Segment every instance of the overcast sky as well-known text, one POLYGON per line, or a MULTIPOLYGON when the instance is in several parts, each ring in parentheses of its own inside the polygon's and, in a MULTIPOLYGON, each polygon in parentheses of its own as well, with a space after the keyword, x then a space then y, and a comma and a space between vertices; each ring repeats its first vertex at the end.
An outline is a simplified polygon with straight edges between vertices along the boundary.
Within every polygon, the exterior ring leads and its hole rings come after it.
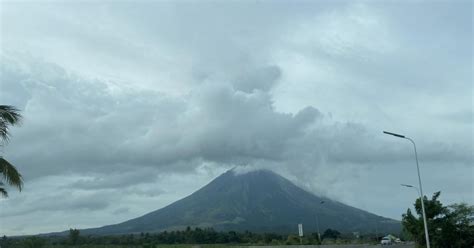
POLYGON ((121 222, 163 207, 195 191, 228 169, 235 167, 272 169, 310 191, 383 216, 399 219, 418 195, 414 190, 400 187, 400 183, 418 184, 412 145, 408 141, 381 134, 384 129, 411 136, 417 143, 425 194, 441 190, 441 200, 447 204, 463 201, 474 204, 473 131, 473 7, 471 1, 241 1, 228 2, 159 1, 103 2, 83 1, 79 3, 64 1, 0 2, 1 27, 0 104, 16 105, 24 115, 23 126, 12 129, 13 138, 0 154, 16 165, 24 176, 25 186, 21 194, 10 188, 10 198, 0 200, 0 234, 13 235, 38 233, 99 226, 121 222))

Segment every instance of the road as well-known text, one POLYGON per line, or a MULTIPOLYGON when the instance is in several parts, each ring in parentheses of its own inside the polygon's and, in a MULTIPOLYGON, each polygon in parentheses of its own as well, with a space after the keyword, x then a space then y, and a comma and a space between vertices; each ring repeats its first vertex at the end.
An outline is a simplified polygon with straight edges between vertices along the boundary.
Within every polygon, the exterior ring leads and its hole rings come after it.
POLYGON ((400 244, 387 246, 375 245, 353 245, 347 244, 349 245, 300 245, 280 246, 243 246, 241 247, 250 248, 301 248, 379 248, 383 247, 392 248, 413 248, 416 246, 413 244, 400 244))

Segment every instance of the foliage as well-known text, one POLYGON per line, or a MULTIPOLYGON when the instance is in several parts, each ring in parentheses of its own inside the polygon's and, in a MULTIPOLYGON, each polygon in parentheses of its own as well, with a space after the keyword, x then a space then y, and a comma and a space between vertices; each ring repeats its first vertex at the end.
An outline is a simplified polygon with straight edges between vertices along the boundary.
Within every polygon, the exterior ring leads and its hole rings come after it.
POLYGON ((69 240, 70 244, 74 245, 78 244, 79 237, 80 233, 80 231, 76 229, 70 229, 69 232, 69 240))
MULTIPOLYGON (((70 229, 68 236, 46 236, 35 239, 44 241, 44 248, 65 248, 70 247, 93 248, 152 248, 159 247, 180 248, 189 247, 195 244, 207 244, 203 247, 210 247, 215 248, 233 245, 300 245, 300 238, 295 234, 286 235, 275 233, 255 233, 247 231, 243 232, 218 232, 211 228, 191 228, 189 227, 184 230, 170 231, 166 231, 159 233, 150 233, 130 234, 110 236, 104 236, 80 235, 80 231, 75 229, 70 229)), ((0 241, 0 247, 5 248, 25 248, 25 242, 30 242, 33 237, 25 238, 11 238, 3 237, 0 241)), ((337 241, 333 240, 329 240, 330 243, 355 243, 352 233, 344 236, 335 230, 331 230, 327 233, 339 234, 337 241)), ((317 233, 312 233, 302 238, 302 244, 307 245, 313 245, 320 244, 317 238, 317 233)), ((367 243, 371 241, 370 236, 369 239, 359 241, 367 243)), ((33 247, 42 247, 42 244, 33 247)))
MULTIPOLYGON (((428 200, 426 196, 423 197, 425 208, 431 247, 449 248, 460 247, 470 247, 474 246, 474 226, 470 225, 470 219, 474 214, 474 206, 470 206, 464 203, 460 204, 456 204, 449 206, 443 206, 439 200, 440 192, 435 192, 431 200, 428 200)), ((417 216, 413 215, 410 209, 404 214, 402 222, 404 230, 411 235, 417 244, 422 247, 426 246, 422 213, 421 202, 418 198, 414 204, 417 216)))
POLYGON ((324 240, 325 239, 337 239, 341 237, 341 233, 339 231, 330 229, 326 229, 321 238, 324 240))
MULTIPOLYGON (((0 157, 0 168, 1 178, 6 182, 11 185, 15 186, 21 191, 23 183, 21 174, 17 171, 15 167, 2 157, 0 157)), ((2 187, 4 186, 3 182, 0 182, 0 192, 2 196, 7 197, 8 196, 7 191, 2 187)))
POLYGON ((36 237, 32 236, 34 237, 29 237, 22 241, 22 247, 27 248, 42 248, 45 246, 46 242, 45 240, 39 237, 36 237))
POLYGON ((9 126, 11 126, 19 124, 21 120, 21 115, 19 114, 19 110, 12 106, 6 105, 0 105, 0 140, 2 140, 6 143, 9 139, 9 126))
POLYGON ((296 235, 288 235, 287 239, 285 243, 285 245, 293 245, 300 244, 300 240, 298 236, 296 235))
MULTIPOLYGON (((2 146, 8 142, 9 138, 9 127, 15 125, 19 124, 21 119, 21 115, 19 114, 19 110, 11 106, 5 105, 0 105, 0 146, 2 146)), ((1 179, 8 184, 17 188, 21 191, 23 183, 21 174, 17 171, 15 167, 2 157, 0 155, 0 167, 1 179)), ((0 193, 3 197, 7 197, 8 193, 4 187, 4 183, 0 180, 0 193)))
POLYGON ((4 235, 0 240, 0 247, 5 248, 13 247, 12 246, 13 240, 12 240, 8 238, 4 235))

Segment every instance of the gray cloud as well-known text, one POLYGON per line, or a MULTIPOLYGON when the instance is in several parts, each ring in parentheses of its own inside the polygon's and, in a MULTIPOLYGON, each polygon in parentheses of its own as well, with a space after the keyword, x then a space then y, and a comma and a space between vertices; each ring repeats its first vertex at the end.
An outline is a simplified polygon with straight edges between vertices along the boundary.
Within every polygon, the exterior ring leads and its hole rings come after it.
POLYGON ((273 87, 275 82, 280 78, 281 74, 281 69, 276 66, 268 66, 268 67, 246 72, 244 71, 240 77, 236 79, 233 85, 235 89, 246 92, 251 92, 255 90, 269 91, 273 87))
POLYGON ((117 173, 108 173, 107 175, 99 174, 86 179, 81 179, 74 183, 70 185, 71 189, 82 189, 86 190, 101 189, 125 188, 134 185, 152 182, 158 178, 154 171, 145 168, 141 170, 129 171, 117 173))
POLYGON ((120 214, 127 213, 131 210, 128 208, 119 208, 114 211, 112 212, 115 214, 120 214))
MULTIPOLYGON (((168 97, 156 92, 132 92, 116 95, 108 93, 105 84, 98 81, 84 81, 68 75, 63 70, 51 65, 43 69, 50 72, 46 81, 41 75, 29 74, 16 82, 6 77, 5 84, 9 90, 11 84, 22 84, 29 81, 29 85, 22 88, 30 90, 31 97, 23 105, 26 125, 15 134, 16 140, 9 148, 21 150, 21 156, 12 155, 12 159, 31 173, 36 171, 45 175, 67 171, 108 171, 112 165, 119 171, 124 167, 131 168, 137 165, 162 167, 182 161, 190 161, 198 159, 227 163, 247 163, 256 158, 276 159, 281 160, 280 155, 286 147, 289 140, 296 136, 303 136, 305 127, 321 115, 316 109, 308 107, 294 115, 278 113, 273 109, 269 92, 256 89, 250 92, 245 92, 235 89, 229 83, 206 82, 199 88, 182 99, 168 97), (48 150, 37 149, 47 143, 48 150), (37 165, 26 165, 34 160, 37 165)), ((257 75, 262 82, 273 82, 278 69, 272 68, 269 74, 257 75)), ((15 95, 13 91, 5 93, 15 95)))
POLYGON ((81 196, 80 193, 62 192, 60 193, 54 193, 46 197, 42 197, 41 200, 35 199, 34 201, 28 200, 31 204, 15 210, 12 210, 2 214, 2 217, 11 217, 39 212, 73 211, 95 211, 107 208, 112 202, 113 196, 109 194, 111 192, 105 192, 89 193, 81 196))

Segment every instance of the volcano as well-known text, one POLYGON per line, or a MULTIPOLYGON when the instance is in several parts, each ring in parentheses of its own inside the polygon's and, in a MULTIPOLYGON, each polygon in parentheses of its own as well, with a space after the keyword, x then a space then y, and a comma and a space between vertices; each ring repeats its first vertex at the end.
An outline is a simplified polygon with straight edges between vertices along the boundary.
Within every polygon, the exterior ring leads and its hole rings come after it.
POLYGON ((222 231, 243 231, 288 233, 296 231, 298 223, 302 223, 306 232, 316 232, 319 225, 319 230, 323 231, 328 228, 335 229, 341 232, 359 232, 363 233, 372 232, 399 232, 401 228, 400 222, 364 211, 327 198, 315 195, 301 188, 279 175, 269 170, 260 170, 244 173, 240 173, 230 170, 216 178, 207 185, 190 195, 167 206, 134 219, 117 224, 95 228, 80 230, 84 234, 104 235, 149 232, 148 233, 184 229, 188 226, 205 228, 210 227, 222 231))

